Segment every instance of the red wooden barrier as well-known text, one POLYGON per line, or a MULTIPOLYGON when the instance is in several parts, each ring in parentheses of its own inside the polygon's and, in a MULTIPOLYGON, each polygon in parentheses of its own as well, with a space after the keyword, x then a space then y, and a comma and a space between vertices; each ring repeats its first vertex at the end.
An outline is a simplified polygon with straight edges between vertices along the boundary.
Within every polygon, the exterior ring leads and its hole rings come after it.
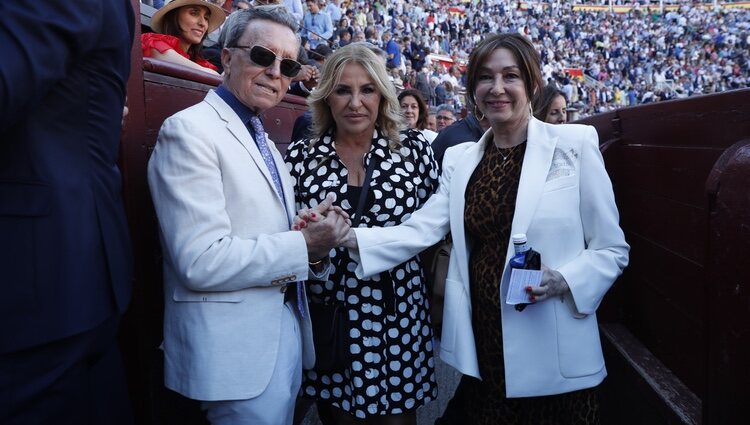
POLYGON ((706 185, 708 195, 710 220, 709 231, 709 250, 712 254, 708 262, 706 301, 708 308, 707 318, 708 342, 708 383, 705 415, 706 423, 717 424, 745 424, 750 416, 750 392, 747 387, 750 376, 750 324, 748 313, 750 309, 750 234, 750 139, 744 139, 727 149, 714 165, 706 185))
MULTIPOLYGON (((629 108, 583 120, 597 127, 603 144, 605 160, 613 182, 622 224, 631 247, 630 265, 605 299, 600 313, 610 375, 605 384, 607 423, 695 423, 722 424, 746 420, 747 391, 740 389, 738 381, 746 382, 750 371, 737 360, 747 358, 748 332, 740 323, 746 323, 750 308, 746 301, 722 311, 723 302, 742 280, 730 287, 716 283, 720 268, 713 264, 743 264, 738 256, 750 253, 740 236, 750 223, 747 216, 732 216, 737 236, 733 239, 723 232, 721 241, 710 239, 709 229, 717 228, 719 214, 711 209, 722 204, 710 203, 706 183, 719 158, 727 155, 733 144, 750 134, 750 90, 745 89, 719 94, 629 108), (727 257, 718 247, 724 243, 732 253, 745 253, 727 257), (742 371, 741 377, 731 371, 742 371)), ((750 180, 746 178, 736 193, 747 193, 750 180)), ((724 206, 724 214, 739 208, 724 206)), ((734 168, 748 167, 735 160, 734 168)))

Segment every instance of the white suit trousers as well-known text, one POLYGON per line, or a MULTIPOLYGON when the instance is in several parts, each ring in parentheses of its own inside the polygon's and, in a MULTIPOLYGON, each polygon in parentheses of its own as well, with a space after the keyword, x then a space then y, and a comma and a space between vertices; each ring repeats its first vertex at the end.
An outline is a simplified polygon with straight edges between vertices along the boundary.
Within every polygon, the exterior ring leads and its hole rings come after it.
POLYGON ((277 362, 268 386, 265 391, 255 398, 244 400, 216 401, 201 401, 201 408, 206 411, 207 418, 212 425, 291 425, 293 421, 296 398, 301 385, 302 367, 302 352, 301 333, 299 321, 293 302, 286 302, 282 317, 282 324, 277 362))

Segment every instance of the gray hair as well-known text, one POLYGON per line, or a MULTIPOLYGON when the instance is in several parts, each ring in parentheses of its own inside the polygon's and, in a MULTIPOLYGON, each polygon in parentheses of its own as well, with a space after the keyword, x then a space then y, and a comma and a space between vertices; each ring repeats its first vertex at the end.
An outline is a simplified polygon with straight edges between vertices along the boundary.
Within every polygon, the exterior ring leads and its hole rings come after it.
POLYGON ((288 10, 284 5, 265 5, 236 11, 228 16, 225 22, 219 38, 219 45, 225 48, 236 46, 251 21, 260 20, 270 21, 287 27, 292 31, 299 41, 298 29, 299 29, 296 19, 288 10))
POLYGON ((448 111, 455 117, 456 114, 453 106, 448 104, 442 104, 438 106, 436 110, 436 114, 443 111, 448 111))

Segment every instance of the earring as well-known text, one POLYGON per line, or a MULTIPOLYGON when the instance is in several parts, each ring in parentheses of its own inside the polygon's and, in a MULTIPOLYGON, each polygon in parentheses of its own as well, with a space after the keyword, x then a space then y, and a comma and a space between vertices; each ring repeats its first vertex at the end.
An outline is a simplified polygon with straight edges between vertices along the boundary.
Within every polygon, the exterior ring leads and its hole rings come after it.
POLYGON ((530 115, 531 116, 533 117, 534 113, 533 112, 533 106, 531 102, 528 103, 529 107, 530 115))
POLYGON ((484 114, 479 111, 476 105, 474 105, 474 114, 477 118, 478 121, 482 121, 485 117, 484 114))

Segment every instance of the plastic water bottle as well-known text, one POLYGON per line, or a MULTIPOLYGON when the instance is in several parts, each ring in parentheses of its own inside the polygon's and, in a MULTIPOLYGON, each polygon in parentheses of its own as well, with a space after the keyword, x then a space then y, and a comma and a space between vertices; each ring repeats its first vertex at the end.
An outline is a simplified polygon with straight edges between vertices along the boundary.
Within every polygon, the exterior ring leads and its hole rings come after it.
MULTIPOLYGON (((531 249, 528 243, 527 236, 523 233, 521 233, 512 235, 512 243, 513 241, 515 255, 510 259, 509 266, 512 268, 518 269, 541 270, 541 257, 539 253, 531 249)), ((526 303, 516 304, 515 309, 520 312, 524 310, 527 305, 526 303)))
POLYGON ((510 265, 512 268, 523 269, 525 264, 526 253, 530 248, 528 244, 527 237, 525 233, 521 233, 512 235, 512 240, 514 247, 515 254, 510 261, 510 265))

